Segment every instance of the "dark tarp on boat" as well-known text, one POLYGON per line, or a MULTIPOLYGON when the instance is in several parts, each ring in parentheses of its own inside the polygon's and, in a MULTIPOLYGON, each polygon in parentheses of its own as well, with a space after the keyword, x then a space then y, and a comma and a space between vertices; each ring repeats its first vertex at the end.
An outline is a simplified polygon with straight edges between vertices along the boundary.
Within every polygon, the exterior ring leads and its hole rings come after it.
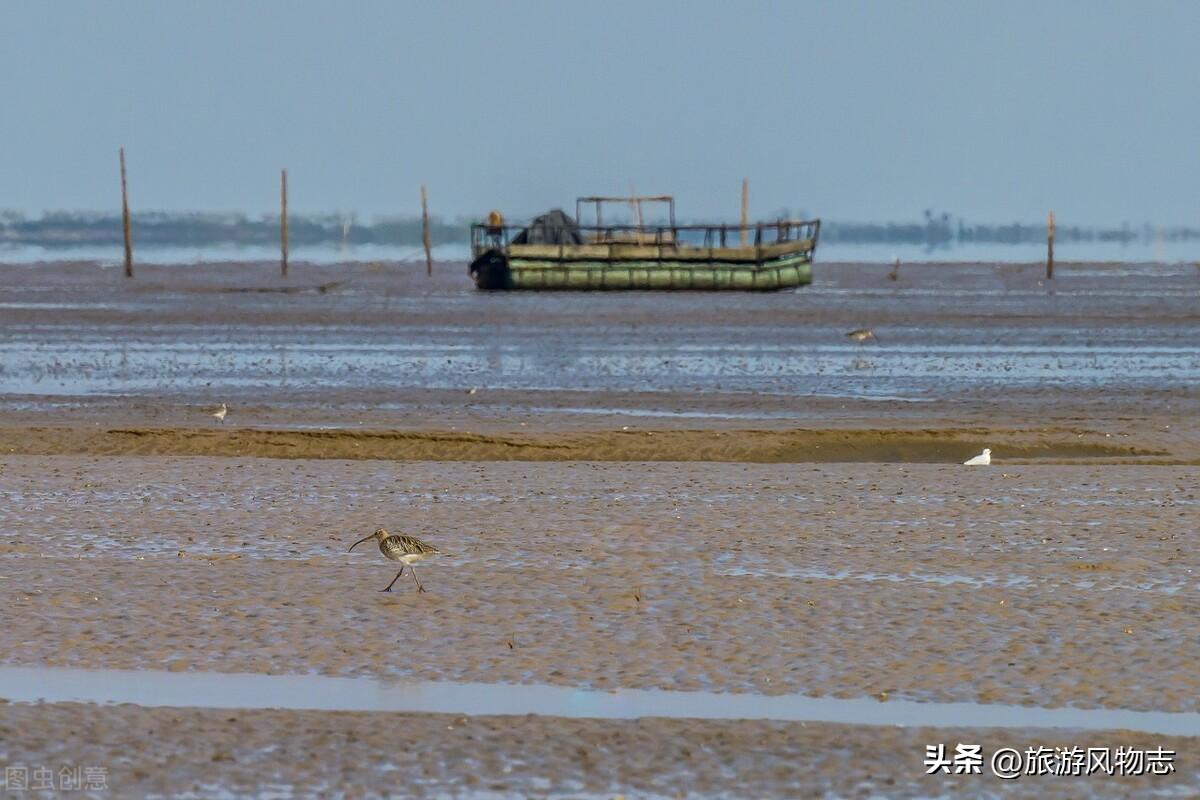
POLYGON ((575 221, 561 209, 554 209, 536 218, 523 230, 511 240, 511 244, 583 244, 583 238, 575 221))

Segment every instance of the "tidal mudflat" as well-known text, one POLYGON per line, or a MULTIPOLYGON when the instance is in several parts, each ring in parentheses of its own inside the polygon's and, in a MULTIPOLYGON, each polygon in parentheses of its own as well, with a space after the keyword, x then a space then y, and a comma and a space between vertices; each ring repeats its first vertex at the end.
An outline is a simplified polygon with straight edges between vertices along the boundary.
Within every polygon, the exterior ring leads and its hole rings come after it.
POLYGON ((1183 795, 1197 790, 1196 737, 1185 730, 1081 730, 1029 713, 1029 726, 994 728, 1008 708, 1200 714, 1194 613, 1200 594, 1200 457, 1196 294, 1200 273, 1149 265, 1061 265, 1051 291, 1032 265, 915 265, 890 282, 886 266, 819 265, 813 287, 787 295, 488 295, 471 291, 459 264, 431 280, 370 265, 296 266, 289 286, 333 289, 288 292, 264 265, 147 266, 131 284, 95 264, 39 264, 0 271, 0 598, 8 610, 0 636, 3 667, 293 676, 581 690, 647 690, 876 703, 879 720, 791 719, 654 716, 653 704, 623 720, 565 713, 497 717, 493 709, 230 708, 200 700, 167 707, 78 703, 65 696, 0 704, 0 762, 103 765, 116 796, 385 794, 427 796, 922 796, 949 791, 1075 796, 1183 795), (924 776, 925 745, 970 741, 985 745, 1171 748, 1178 751, 1170 775, 1065 777, 924 776), (426 595, 405 581, 380 594, 396 571, 373 548, 345 549, 379 524, 422 537, 448 553, 419 567, 426 595), (985 715, 894 727, 906 703, 971 704, 985 715), (991 467, 961 467, 983 445, 994 449, 991 467), (857 344, 843 334, 869 324, 880 341, 857 344), (223 401, 231 410, 223 425, 207 415, 223 401))

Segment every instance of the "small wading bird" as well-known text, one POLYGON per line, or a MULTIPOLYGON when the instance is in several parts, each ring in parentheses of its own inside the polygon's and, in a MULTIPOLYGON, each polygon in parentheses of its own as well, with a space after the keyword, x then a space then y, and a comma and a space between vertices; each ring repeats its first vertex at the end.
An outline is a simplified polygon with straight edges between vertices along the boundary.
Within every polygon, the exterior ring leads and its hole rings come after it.
POLYGON ((386 588, 380 591, 390 592, 394 584, 404 572, 404 568, 409 567, 419 592, 425 592, 416 574, 414 563, 434 555, 442 555, 440 550, 414 537, 400 534, 389 534, 387 530, 381 527, 376 531, 351 545, 348 552, 353 550, 356 546, 372 539, 376 540, 382 554, 391 561, 400 561, 403 566, 386 588))
POLYGON ((980 454, 965 461, 964 465, 972 466, 985 465, 990 465, 991 461, 991 451, 989 448, 985 448, 980 454))
POLYGON ((228 410, 226 404, 222 403, 219 409, 210 415, 223 424, 228 410))
POLYGON ((868 340, 878 340, 873 330, 866 328, 852 330, 845 335, 853 339, 857 342, 862 343, 868 340))

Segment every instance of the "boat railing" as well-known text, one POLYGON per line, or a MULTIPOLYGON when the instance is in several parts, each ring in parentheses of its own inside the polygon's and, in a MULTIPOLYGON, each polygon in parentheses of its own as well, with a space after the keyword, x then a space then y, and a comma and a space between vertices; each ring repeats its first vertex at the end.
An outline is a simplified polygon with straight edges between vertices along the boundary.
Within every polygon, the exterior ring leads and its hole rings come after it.
MULTIPOLYGON (((807 243, 808 247, 815 248, 819 234, 820 220, 778 219, 774 221, 745 224, 641 225, 620 224, 597 226, 576 226, 584 244, 615 245, 639 245, 656 247, 659 254, 680 248, 715 249, 753 249, 756 261, 761 262, 766 257, 771 257, 780 245, 807 243)), ((493 249, 507 251, 519 234, 527 229, 528 225, 493 225, 478 223, 471 226, 472 253, 476 256, 493 249)), ((562 241, 548 244, 558 244, 561 255, 567 255, 567 247, 576 246, 562 241)))

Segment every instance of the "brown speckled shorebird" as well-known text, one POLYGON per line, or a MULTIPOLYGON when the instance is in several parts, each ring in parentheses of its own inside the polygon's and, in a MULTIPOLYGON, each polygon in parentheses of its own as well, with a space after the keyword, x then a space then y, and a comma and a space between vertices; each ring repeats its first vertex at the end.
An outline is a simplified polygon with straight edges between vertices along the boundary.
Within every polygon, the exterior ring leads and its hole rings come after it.
POLYGON ((391 561, 400 561, 403 566, 386 588, 380 591, 390 592, 394 584, 404 572, 404 568, 409 567, 419 592, 425 592, 415 572, 414 563, 428 557, 442 554, 438 549, 414 537, 401 534, 391 534, 381 526, 376 531, 351 545, 349 549, 351 552, 357 545, 372 539, 376 540, 382 554, 391 561))

